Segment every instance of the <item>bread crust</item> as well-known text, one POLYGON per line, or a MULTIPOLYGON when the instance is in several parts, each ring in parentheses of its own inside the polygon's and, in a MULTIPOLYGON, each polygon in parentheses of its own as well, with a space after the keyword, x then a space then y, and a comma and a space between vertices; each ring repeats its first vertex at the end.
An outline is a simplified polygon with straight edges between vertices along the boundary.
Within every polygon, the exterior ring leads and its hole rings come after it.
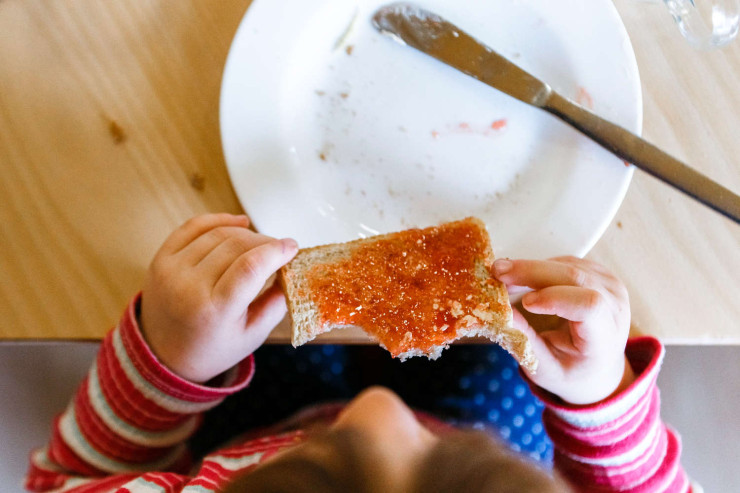
MULTIPOLYGON (((278 272, 278 281, 284 290, 292 323, 292 345, 298 347, 329 331, 354 326, 350 324, 327 323, 322 318, 321 312, 314 300, 316 293, 311 290, 311 277, 316 275, 316 266, 331 266, 341 262, 353 264, 352 256, 358 249, 397 239, 409 231, 415 231, 427 234, 436 234, 446 229, 464 226, 475 228, 485 239, 482 249, 475 254, 475 276, 481 281, 475 293, 477 297, 484 296, 487 301, 471 311, 455 313, 455 300, 450 311, 458 318, 455 337, 440 344, 425 348, 411 347, 394 355, 402 360, 416 356, 425 356, 435 360, 451 342, 463 337, 484 337, 499 344, 512 354, 522 366, 531 372, 536 370, 537 363, 526 335, 513 327, 513 316, 505 286, 491 275, 494 255, 484 223, 478 218, 470 217, 464 219, 421 230, 409 230, 345 242, 301 249, 293 260, 278 272)), ((385 348, 391 350, 367 327, 359 326, 385 348)))

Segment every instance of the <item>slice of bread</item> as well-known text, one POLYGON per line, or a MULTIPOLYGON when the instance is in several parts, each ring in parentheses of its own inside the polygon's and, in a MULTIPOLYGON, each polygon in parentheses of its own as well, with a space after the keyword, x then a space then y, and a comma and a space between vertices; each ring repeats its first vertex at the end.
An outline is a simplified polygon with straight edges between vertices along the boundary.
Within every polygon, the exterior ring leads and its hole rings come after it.
POLYGON ((468 218, 424 229, 413 229, 349 242, 302 249, 291 262, 281 269, 279 279, 284 289, 293 326, 292 344, 297 347, 328 331, 354 326, 360 327, 391 353, 402 360, 414 356, 426 356, 434 360, 454 341, 463 337, 481 336, 499 344, 509 351, 522 366, 533 372, 538 365, 526 335, 513 328, 512 311, 505 286, 490 274, 494 258, 485 224, 477 218, 468 218))

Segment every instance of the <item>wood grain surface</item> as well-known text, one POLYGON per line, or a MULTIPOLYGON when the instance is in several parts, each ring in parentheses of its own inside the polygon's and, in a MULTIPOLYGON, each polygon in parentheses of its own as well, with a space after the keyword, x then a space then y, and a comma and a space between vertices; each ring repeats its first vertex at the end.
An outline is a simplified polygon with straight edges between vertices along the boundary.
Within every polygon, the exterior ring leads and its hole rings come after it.
MULTIPOLYGON (((242 212, 227 175, 220 144, 218 114, 220 80, 231 40, 250 1, 246 0, 75 2, 47 2, 40 0, 1 0, 0 5, 0 340, 99 339, 117 320, 128 299, 139 289, 150 258, 170 231, 191 216, 208 211, 242 212)), ((638 171, 617 217, 589 256, 607 265, 626 281, 631 294, 634 324, 671 343, 740 343, 740 227, 638 171)), ((740 41, 712 53, 695 51, 680 37, 663 5, 619 0, 614 1, 631 36, 641 74, 644 97, 644 137, 734 190, 740 191, 740 90, 740 41)), ((357 332, 339 332, 324 339, 348 342, 367 340, 357 332)), ((273 333, 272 342, 286 342, 289 330, 284 323, 273 333)))

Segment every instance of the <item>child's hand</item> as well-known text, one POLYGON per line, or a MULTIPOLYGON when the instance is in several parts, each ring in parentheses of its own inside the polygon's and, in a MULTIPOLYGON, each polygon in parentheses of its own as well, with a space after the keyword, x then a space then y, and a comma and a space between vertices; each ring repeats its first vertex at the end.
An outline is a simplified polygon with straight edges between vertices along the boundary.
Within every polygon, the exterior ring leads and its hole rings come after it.
POLYGON ((247 229, 249 223, 247 217, 225 214, 212 214, 192 218, 168 237, 152 261, 143 290, 140 319, 145 338, 159 360, 182 378, 203 383, 227 370, 257 349, 286 312, 284 295, 275 284, 258 296, 266 281, 295 255, 298 247, 295 241, 290 239, 279 240, 258 234, 247 229))
POLYGON ((494 265, 497 276, 512 291, 524 286, 535 289, 523 297, 522 306, 531 313, 561 316, 555 328, 538 334, 517 310, 513 311, 515 326, 529 337, 540 364, 535 375, 528 375, 533 382, 572 404, 591 404, 601 401, 630 384, 635 379, 624 352, 630 325, 630 311, 627 291, 623 284, 602 266, 593 262, 572 257, 563 257, 544 261, 522 260, 497 260, 494 265))

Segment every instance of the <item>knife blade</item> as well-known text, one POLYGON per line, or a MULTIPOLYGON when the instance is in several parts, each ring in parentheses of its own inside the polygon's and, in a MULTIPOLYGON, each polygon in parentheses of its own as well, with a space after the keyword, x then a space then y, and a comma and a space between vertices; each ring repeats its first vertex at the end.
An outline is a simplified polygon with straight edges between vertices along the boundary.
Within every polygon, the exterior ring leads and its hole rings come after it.
POLYGON ((523 102, 539 108, 553 115, 581 132, 617 156, 740 224, 740 196, 666 153, 640 137, 619 126, 600 117, 559 94, 548 85, 497 53, 439 15, 409 3, 397 3, 378 8, 372 19, 373 26, 381 32, 523 102))

